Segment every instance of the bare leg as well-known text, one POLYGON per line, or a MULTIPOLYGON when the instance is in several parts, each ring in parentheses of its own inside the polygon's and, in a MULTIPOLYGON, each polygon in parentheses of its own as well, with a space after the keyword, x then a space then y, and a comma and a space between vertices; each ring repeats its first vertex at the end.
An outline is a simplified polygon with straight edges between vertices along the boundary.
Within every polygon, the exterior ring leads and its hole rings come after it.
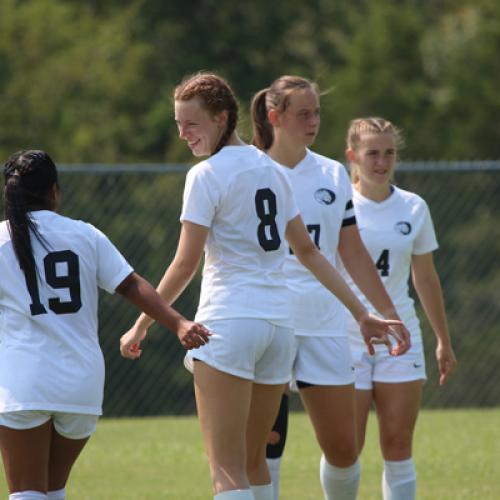
POLYGON ((40 426, 30 429, 17 430, 0 425, 0 447, 9 490, 10 493, 29 490, 46 493, 48 489, 48 469, 52 431, 52 422, 48 421, 40 426))
POLYGON ((195 361, 194 366, 194 375, 195 391, 199 420, 209 461, 214 493, 216 494, 226 491, 250 488, 246 472, 246 431, 251 399, 252 381, 230 375, 213 368, 201 361, 195 361))
POLYGON ((66 484, 72 468, 74 464, 87 442, 89 438, 79 439, 69 439, 62 436, 53 429, 50 453, 49 464, 48 491, 54 491, 64 488, 66 484))
POLYGON ((414 500, 416 496, 416 473, 414 463, 412 459, 412 440, 421 401, 422 381, 411 382, 390 384, 384 383, 376 383, 374 393, 380 431, 380 441, 384 462, 384 470, 382 480, 383 496, 385 500, 414 500))
POLYGON ((421 380, 403 383, 374 383, 374 396, 380 431, 380 444, 384 459, 394 461, 403 460, 410 457, 412 453, 412 443, 413 435, 421 402, 422 388, 421 380))
POLYGON ((366 435, 366 431, 369 414, 373 399, 373 394, 372 390, 360 390, 356 389, 355 393, 356 407, 356 429, 358 449, 358 455, 360 455, 364 446, 366 435))
POLYGON ((318 442, 328 462, 338 467, 349 467, 357 460, 354 393, 354 386, 352 384, 339 386, 311 386, 300 390, 300 395, 313 425, 318 442))
POLYGON ((266 450, 267 442, 278 412, 284 387, 283 384, 276 385, 256 384, 254 382, 253 386, 251 403, 247 429, 247 472, 251 485, 263 485, 271 483, 266 460, 266 450))
POLYGON ((357 453, 355 414, 354 384, 336 386, 311 386, 301 389, 301 397, 315 429, 317 439, 323 452, 320 463, 320 478, 325 500, 354 500, 357 496, 360 477, 360 468, 357 453))

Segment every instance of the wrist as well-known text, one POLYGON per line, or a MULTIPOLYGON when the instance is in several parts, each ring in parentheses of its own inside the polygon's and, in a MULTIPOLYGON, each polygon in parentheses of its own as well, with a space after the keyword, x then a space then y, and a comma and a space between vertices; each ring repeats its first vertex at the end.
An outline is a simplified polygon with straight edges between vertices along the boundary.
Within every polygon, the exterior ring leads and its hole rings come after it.
POLYGON ((381 311, 382 316, 386 319, 394 319, 399 320, 401 319, 395 307, 391 307, 391 308, 386 309, 383 311, 381 311))
POLYGON ((358 324, 361 324, 362 322, 363 321, 369 317, 370 315, 369 311, 365 308, 362 308, 354 317, 358 324))

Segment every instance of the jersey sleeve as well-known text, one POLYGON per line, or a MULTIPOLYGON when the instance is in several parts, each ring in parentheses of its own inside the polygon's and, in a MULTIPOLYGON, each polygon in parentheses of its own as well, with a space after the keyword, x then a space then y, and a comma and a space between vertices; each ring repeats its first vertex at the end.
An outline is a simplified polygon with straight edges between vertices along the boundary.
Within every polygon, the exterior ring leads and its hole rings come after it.
POLYGON ((438 248, 438 244, 432 220, 427 204, 423 201, 423 220, 418 233, 415 239, 412 253, 415 255, 420 255, 432 252, 438 248))
POLYGON ((207 227, 211 227, 218 203, 219 191, 217 184, 214 177, 208 168, 203 168, 203 164, 198 164, 189 171, 186 180, 183 197, 183 205, 180 218, 181 221, 189 221, 207 227))
POLYGON ((350 181, 349 177, 345 169, 342 164, 341 177, 343 186, 345 193, 346 204, 342 222, 342 227, 352 226, 356 224, 356 220, 353 202, 353 196, 352 185, 350 181))
POLYGON ((123 280, 133 272, 133 269, 122 255, 105 234, 96 228, 94 228, 96 235, 97 271, 97 286, 112 294, 123 280))

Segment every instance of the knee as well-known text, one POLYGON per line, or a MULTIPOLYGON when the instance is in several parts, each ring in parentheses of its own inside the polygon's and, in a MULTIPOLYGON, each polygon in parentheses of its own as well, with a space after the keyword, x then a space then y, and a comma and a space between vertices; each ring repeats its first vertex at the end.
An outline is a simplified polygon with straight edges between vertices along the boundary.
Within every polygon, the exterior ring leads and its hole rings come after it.
POLYGON ((338 467, 348 467, 354 464, 358 456, 357 447, 355 439, 348 436, 344 436, 321 442, 320 443, 321 447, 326 459, 329 463, 338 467))
POLYGON ((402 431, 397 432, 386 432, 381 437, 381 447, 385 459, 390 460, 400 460, 411 456, 412 440, 412 435, 410 432, 402 431))
POLYGON ((245 461, 240 459, 223 458, 212 462, 210 464, 213 486, 215 491, 219 491, 229 489, 237 489, 248 484, 247 481, 245 466, 245 461))

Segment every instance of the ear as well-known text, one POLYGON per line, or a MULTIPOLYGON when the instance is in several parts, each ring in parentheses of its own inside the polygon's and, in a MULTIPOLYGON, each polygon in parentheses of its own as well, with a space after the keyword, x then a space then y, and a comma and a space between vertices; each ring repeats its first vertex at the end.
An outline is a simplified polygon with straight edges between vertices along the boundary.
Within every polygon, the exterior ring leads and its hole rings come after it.
POLYGON ((279 118, 280 118, 279 114, 277 110, 272 108, 272 109, 269 110, 267 114, 268 119, 272 126, 275 127, 279 126, 279 118))
POLYGON ((228 120, 228 110, 224 110, 214 115, 213 120, 220 126, 226 127, 228 120))
POLYGON ((356 154, 354 150, 350 148, 347 148, 345 152, 345 156, 350 163, 355 163, 356 161, 356 154))

